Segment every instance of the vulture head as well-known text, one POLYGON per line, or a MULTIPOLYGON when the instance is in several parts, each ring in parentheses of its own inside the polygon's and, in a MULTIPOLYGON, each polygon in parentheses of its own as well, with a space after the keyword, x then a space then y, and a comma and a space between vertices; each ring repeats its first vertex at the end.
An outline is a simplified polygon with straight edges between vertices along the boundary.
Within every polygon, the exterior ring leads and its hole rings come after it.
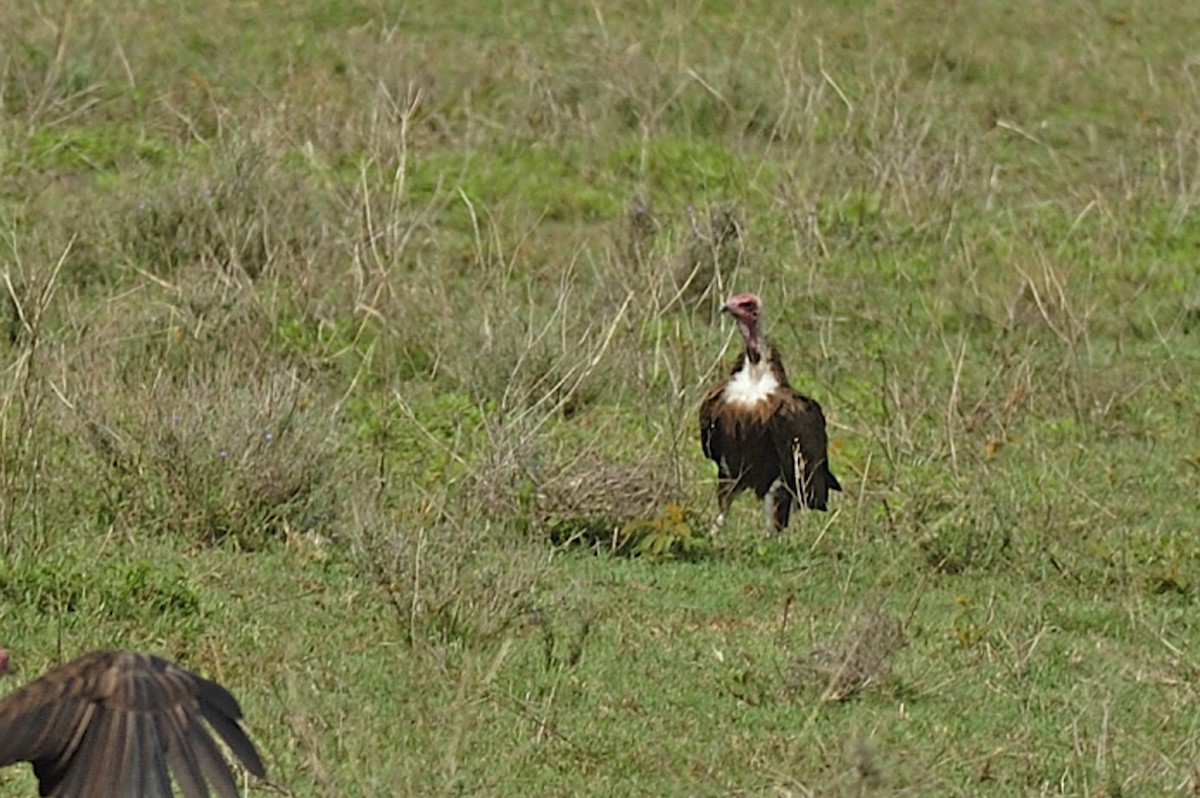
POLYGON ((761 301, 755 294, 743 293, 731 297, 722 308, 720 312, 727 312, 734 318, 745 341, 747 349, 753 352, 758 352, 759 346, 758 323, 762 305, 761 301))

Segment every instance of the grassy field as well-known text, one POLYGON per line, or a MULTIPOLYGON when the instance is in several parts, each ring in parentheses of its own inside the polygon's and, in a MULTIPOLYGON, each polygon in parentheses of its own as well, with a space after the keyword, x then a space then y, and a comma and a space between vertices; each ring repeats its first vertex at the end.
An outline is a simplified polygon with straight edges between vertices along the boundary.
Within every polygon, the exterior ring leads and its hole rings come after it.
MULTIPOLYGON (((759 795, 1191 795, 1200 792, 1200 115, 1199 6, 1167 0, 1017 3, 1010 0, 827 2, 382 3, 377 0, 3 3, 0 53, 0 642, 12 651, 17 683, 93 647, 131 647, 172 656, 235 690, 281 794, 300 796, 759 795), (833 469, 845 487, 829 514, 803 514, 784 537, 769 535, 756 502, 742 498, 718 539, 708 540, 716 474, 698 447, 696 403, 737 354, 737 334, 713 311, 733 290, 759 292, 794 383, 827 409, 833 469)), ((33 795, 30 774, 0 772, 0 795, 33 795)))

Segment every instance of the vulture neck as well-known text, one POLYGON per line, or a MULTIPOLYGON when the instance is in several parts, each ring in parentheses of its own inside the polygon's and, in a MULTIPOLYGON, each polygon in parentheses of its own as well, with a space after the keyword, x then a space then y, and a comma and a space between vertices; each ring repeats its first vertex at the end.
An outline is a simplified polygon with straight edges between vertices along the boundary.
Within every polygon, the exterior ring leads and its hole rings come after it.
POLYGON ((752 363, 758 363, 762 361, 769 348, 759 335, 756 323, 739 320, 738 325, 745 343, 745 351, 747 360, 752 363))
POLYGON ((778 389, 788 386, 787 378, 778 355, 770 345, 759 336, 756 327, 740 324, 745 342, 745 352, 724 391, 724 398, 732 404, 749 408, 770 400, 778 389))

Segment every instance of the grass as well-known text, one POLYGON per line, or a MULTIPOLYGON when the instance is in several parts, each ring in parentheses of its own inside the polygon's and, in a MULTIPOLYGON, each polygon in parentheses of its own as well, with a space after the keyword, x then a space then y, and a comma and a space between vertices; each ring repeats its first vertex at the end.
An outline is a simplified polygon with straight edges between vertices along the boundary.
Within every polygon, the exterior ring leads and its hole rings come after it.
MULTIPOLYGON (((819 3, 783 12, 777 4, 544 4, 540 9, 468 1, 443 9, 304 0, 276 10, 238 3, 6 7, 0 39, 0 272, 0 634, 20 678, 102 645, 155 650, 223 681, 241 698, 276 785, 291 795, 1130 795, 1196 792, 1200 453, 1198 228, 1200 117, 1186 36, 1200 21, 1187 4, 819 3), (829 514, 804 514, 784 537, 769 536, 752 501, 740 502, 719 538, 709 541, 715 474, 698 449, 695 406, 736 352, 714 303, 735 289, 759 291, 794 381, 827 409, 834 469, 845 488, 829 514)), ((0 772, 0 794, 32 795, 30 774, 0 772)))

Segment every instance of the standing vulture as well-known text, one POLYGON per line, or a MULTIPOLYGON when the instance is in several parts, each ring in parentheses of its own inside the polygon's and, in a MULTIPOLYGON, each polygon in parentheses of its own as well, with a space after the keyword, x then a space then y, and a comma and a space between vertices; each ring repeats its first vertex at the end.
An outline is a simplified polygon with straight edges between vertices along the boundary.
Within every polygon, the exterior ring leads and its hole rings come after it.
POLYGON ((765 512, 778 533, 787 527, 793 503, 815 510, 826 510, 829 490, 841 491, 841 486, 828 467, 825 420, 819 403, 791 389, 778 352, 761 337, 758 326, 762 303, 756 295, 742 293, 731 298, 721 309, 734 317, 746 344, 730 375, 708 391, 700 407, 701 442, 705 456, 718 464, 718 527, 723 524, 734 496, 748 488, 765 501, 765 512))
MULTIPOLYGON (((265 766, 239 722, 243 714, 235 698, 222 686, 159 657, 128 651, 95 651, 54 669, 0 701, 0 766, 26 761, 32 763, 41 796, 60 798, 172 798, 171 775, 186 798, 206 798, 212 789, 220 798, 238 798, 235 780, 210 731, 211 727, 250 773, 265 778, 265 766)), ((0 676, 8 670, 8 653, 0 648, 0 676)))

